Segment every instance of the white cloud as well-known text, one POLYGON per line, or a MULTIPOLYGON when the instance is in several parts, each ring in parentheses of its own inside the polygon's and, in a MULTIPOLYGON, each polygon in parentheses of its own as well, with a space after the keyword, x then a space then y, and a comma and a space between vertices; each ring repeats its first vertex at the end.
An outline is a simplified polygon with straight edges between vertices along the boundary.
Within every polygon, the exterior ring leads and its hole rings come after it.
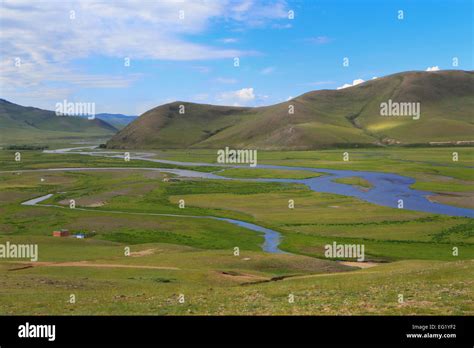
MULTIPOLYGON (((246 23, 246 25, 253 27, 265 25, 268 20, 288 19, 288 11, 286 3, 284 0, 277 0, 270 2, 266 2, 259 0, 243 0, 239 1, 229 1, 234 6, 229 6, 230 10, 228 14, 229 18, 246 23)), ((215 2, 221 2, 220 0, 215 2)))
POLYGON ((432 71, 438 71, 440 70, 439 66, 431 66, 433 67, 429 67, 425 70, 429 72, 432 71))
MULTIPOLYGON (((128 87, 141 76, 125 73, 119 76, 95 75, 74 67, 74 62, 94 56, 106 57, 122 61, 127 57, 131 59, 132 65, 138 60, 164 60, 183 61, 221 59, 252 55, 256 52, 225 48, 190 41, 192 37, 205 31, 220 21, 230 25, 242 27, 266 24, 271 21, 285 18, 287 11, 285 2, 280 0, 271 4, 253 0, 239 0, 202 1, 192 0, 168 1, 149 1, 127 0, 108 2, 101 0, 75 1, 71 0, 57 1, 0 0, 0 42, 0 92, 4 98, 15 93, 36 94, 38 88, 50 89, 52 95, 55 89, 67 87, 121 88, 128 87), (22 60, 21 69, 14 66, 15 57, 22 60), (179 10, 184 11, 184 19, 179 18, 179 10), (62 86, 48 87, 51 82, 62 86), (74 19, 70 19, 73 10, 74 19)), ((228 38, 227 43, 233 42, 234 38, 228 38)))
POLYGON ((274 72, 275 70, 275 68, 273 67, 267 67, 263 69, 259 72, 261 73, 259 74, 268 75, 274 72))
POLYGON ((35 89, 34 91, 28 91, 24 92, 20 90, 11 91, 8 95, 8 99, 19 100, 34 100, 35 104, 30 106, 39 107, 45 109, 50 110, 54 109, 55 103, 59 101, 59 100, 68 99, 71 93, 72 92, 70 88, 60 88, 50 87, 48 88, 35 89))
POLYGON ((36 63, 22 60, 20 66, 15 66, 14 60, 5 59, 0 61, 0 94, 3 98, 16 100, 19 103, 28 103, 34 99, 34 103, 39 107, 50 109, 59 99, 72 98, 78 88, 125 88, 130 86, 136 81, 140 79, 143 75, 135 73, 125 73, 122 75, 100 74, 89 74, 73 69, 69 69, 60 64, 50 64, 41 61, 36 63))
POLYGON ((134 0, 113 2, 96 1, 48 2, 12 1, 2 1, 2 31, 1 35, 2 41, 7 43, 1 52, 9 56, 13 54, 30 60, 47 59, 55 62, 84 57, 97 53, 112 57, 130 57, 134 59, 151 59, 188 60, 232 57, 244 53, 232 50, 225 50, 189 42, 183 39, 183 35, 200 33, 208 27, 210 19, 223 14, 225 10, 225 1, 215 1, 209 2, 185 0, 177 2, 169 1, 148 1, 143 3, 134 0), (185 16, 183 20, 179 18, 179 10, 184 10, 185 16), (70 20, 70 11, 75 11, 75 18, 70 20))
POLYGON ((366 82, 362 79, 355 79, 357 80, 353 80, 352 85, 351 83, 347 83, 342 86, 341 86, 336 89, 342 89, 350 87, 355 86, 364 82, 366 82))
POLYGON ((251 87, 247 88, 243 88, 239 90, 234 91, 224 92, 218 95, 217 100, 220 103, 227 105, 239 106, 244 105, 248 105, 255 100, 256 97, 254 93, 254 88, 251 87))
POLYGON ((252 0, 245 0, 238 3, 236 3, 232 9, 234 13, 236 13, 237 16, 239 16, 243 13, 248 12, 253 5, 254 1, 252 0))

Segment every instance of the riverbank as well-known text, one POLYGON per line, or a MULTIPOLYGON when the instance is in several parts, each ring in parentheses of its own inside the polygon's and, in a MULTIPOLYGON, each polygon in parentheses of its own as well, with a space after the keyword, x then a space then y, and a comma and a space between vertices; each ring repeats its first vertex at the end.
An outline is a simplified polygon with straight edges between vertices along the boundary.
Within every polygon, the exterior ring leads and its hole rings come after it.
MULTIPOLYGON (((415 190, 410 187, 415 183, 415 179, 391 173, 387 173, 347 170, 336 170, 332 169, 271 165, 265 165, 259 164, 254 168, 261 169, 293 170, 307 172, 324 173, 329 175, 315 177, 307 179, 269 179, 259 178, 254 180, 265 182, 303 183, 316 192, 322 192, 345 195, 358 198, 368 202, 388 207, 455 216, 474 217, 474 209, 463 208, 432 202, 426 197, 434 194, 431 192, 415 190), (334 180, 356 176, 372 184, 372 190, 362 191, 354 187, 336 182, 334 180)), ((96 151, 96 146, 60 149, 52 150, 44 150, 45 153, 64 154, 76 154, 117 158, 124 158, 124 153, 115 151, 96 151)), ((176 161, 157 159, 153 158, 154 153, 146 152, 130 153, 130 159, 185 166, 209 166, 209 163, 176 161)), ((233 178, 212 174, 194 171, 186 173, 181 170, 174 170, 175 174, 183 176, 191 174, 195 177, 213 179, 217 176, 224 179, 232 180, 233 178)), ((218 167, 249 168, 248 166, 230 165, 214 165, 218 167)))

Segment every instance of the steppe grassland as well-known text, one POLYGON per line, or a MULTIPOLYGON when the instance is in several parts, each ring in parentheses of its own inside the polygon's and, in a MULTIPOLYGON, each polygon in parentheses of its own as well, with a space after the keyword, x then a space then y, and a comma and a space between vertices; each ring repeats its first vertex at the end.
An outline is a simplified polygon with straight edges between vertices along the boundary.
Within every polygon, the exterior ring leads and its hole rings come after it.
MULTIPOLYGON (((1 312, 7 314, 368 314, 472 314, 472 264, 473 252, 472 219, 445 217, 378 207, 352 198, 312 192, 302 185, 269 183, 229 182, 203 180, 163 182, 163 174, 135 170, 126 171, 0 174, 1 241, 38 243, 40 247, 40 262, 88 262, 105 266, 81 267, 75 265, 41 266, 14 271, 7 270, 26 266, 2 261, 2 290, 1 312), (125 214, 117 215, 105 210, 232 217, 278 230, 284 237, 281 247, 294 255, 271 255, 259 251, 263 238, 254 232, 219 221, 125 214), (339 242, 364 243, 369 257, 376 261, 392 261, 369 269, 359 270, 322 259, 322 245, 335 240, 339 242), (97 211, 85 212, 49 207, 23 207, 21 201, 51 192, 61 192, 45 202, 67 207, 66 201, 73 196, 79 205, 97 211), (51 231, 63 227, 76 231, 97 231, 97 236, 84 240, 52 238, 51 231), (77 292, 80 305, 72 306, 67 301, 72 291, 77 292), (288 213, 288 197, 294 197, 297 208, 288 213), (397 303, 398 292, 405 293, 406 304, 397 303), (179 209, 175 200, 185 198, 186 209, 179 209), (178 304, 177 297, 181 292, 186 295, 186 304, 178 304), (459 246, 460 257, 452 257, 452 245, 459 246), (130 246, 133 257, 124 257, 124 246, 130 246), (296 303, 288 304, 289 292, 295 295, 296 303), (131 266, 135 268, 110 268, 110 264, 131 266), (239 246, 241 253, 239 257, 233 255, 234 246, 239 246), (292 276, 282 280, 267 281, 280 276, 292 276), (142 266, 163 267, 147 269, 142 266)), ((459 180, 460 189, 469 192, 469 172, 455 163, 443 162, 441 153, 422 150, 431 157, 419 158, 412 152, 401 149, 410 155, 407 161, 399 161, 399 172, 416 173, 435 185, 441 185, 441 176, 459 180)), ((25 152, 22 163, 11 163, 12 151, 1 151, 1 159, 8 169, 95 166, 123 166, 123 161, 76 155, 50 155, 25 152)), ((394 154, 384 153, 385 160, 362 157, 365 171, 377 161, 380 167, 371 169, 384 171, 394 154)), ((264 161, 287 165, 291 159, 281 159, 282 153, 263 153, 264 161)), ((322 151, 328 162, 336 167, 341 151, 322 151)), ((471 150, 462 149, 460 159, 471 156, 471 150)), ((307 166, 314 160, 296 158, 307 166)), ((289 173, 275 172, 275 177, 288 177, 289 173)), ((146 167, 161 166, 146 161, 146 167)), ((472 166, 472 162, 462 162, 464 166, 472 166)), ((249 176, 247 172, 230 174, 249 176)))

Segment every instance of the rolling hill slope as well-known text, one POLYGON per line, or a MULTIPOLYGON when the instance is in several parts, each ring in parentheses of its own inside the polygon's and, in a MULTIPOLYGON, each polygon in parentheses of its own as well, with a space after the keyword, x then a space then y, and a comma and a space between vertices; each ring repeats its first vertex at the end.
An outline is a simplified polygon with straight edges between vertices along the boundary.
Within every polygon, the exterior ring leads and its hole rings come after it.
POLYGON ((434 72, 404 72, 369 81, 356 86, 339 90, 324 90, 309 92, 287 102, 259 108, 217 106, 182 102, 175 102, 157 107, 146 112, 114 136, 106 145, 110 148, 219 148, 227 146, 266 149, 291 149, 296 150, 367 144, 389 144, 394 143, 411 144, 444 141, 457 141, 474 140, 474 73, 469 71, 438 71, 434 72), (420 102, 421 115, 418 120, 406 116, 386 117, 380 115, 380 104, 389 100, 393 102, 420 102), (185 114, 179 114, 179 105, 185 105, 185 114), (293 105, 295 111, 292 115, 288 113, 289 105, 293 105))
POLYGON ((85 137, 96 136, 110 136, 116 132, 116 128, 104 121, 97 118, 92 120, 80 117, 63 116, 63 117, 56 116, 55 112, 31 107, 26 107, 9 102, 0 98, 0 144, 7 144, 32 143, 63 139, 81 139, 85 137))

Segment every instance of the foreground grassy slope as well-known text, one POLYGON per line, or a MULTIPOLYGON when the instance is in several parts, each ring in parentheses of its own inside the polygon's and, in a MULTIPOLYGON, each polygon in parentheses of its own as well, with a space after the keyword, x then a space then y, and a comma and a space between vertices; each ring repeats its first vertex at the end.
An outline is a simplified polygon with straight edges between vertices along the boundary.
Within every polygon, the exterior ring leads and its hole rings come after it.
POLYGON ((313 91, 283 103, 266 107, 250 108, 227 107, 181 102, 176 102, 157 107, 149 111, 115 135, 106 145, 110 148, 222 148, 226 146, 271 149, 297 150, 330 147, 400 143, 413 144, 446 141, 471 141, 474 128, 472 121, 472 110, 474 106, 474 73, 467 71, 441 71, 437 72, 409 72, 396 74, 374 80, 347 89, 313 91), (380 117, 380 104, 390 99, 394 102, 420 103, 421 114, 418 120, 408 117, 380 117), (184 114, 179 113, 180 105, 184 106, 184 114), (289 114, 290 105, 294 107, 294 114, 289 114))
POLYGON ((36 315, 66 314, 71 315, 132 315, 136 314, 159 315, 370 315, 378 314, 393 315, 472 315, 474 311, 473 260, 452 262, 426 261, 404 261, 381 265, 368 269, 345 272, 335 266, 318 273, 317 269, 323 266, 308 258, 297 256, 275 256, 252 252, 247 252, 239 257, 232 256, 228 251, 203 251, 166 244, 143 245, 133 250, 154 250, 140 257, 120 257, 118 246, 116 256, 104 256, 103 251, 111 246, 97 246, 94 251, 98 266, 92 267, 63 266, 55 267, 41 266, 13 271, 26 265, 0 262, 0 313, 7 315, 31 314, 36 315), (71 294, 76 295, 76 304, 68 303, 71 294), (132 266, 131 268, 109 267, 114 264, 132 266), (288 303, 289 294, 294 295, 295 303, 288 303), (270 281, 282 275, 291 276, 280 280, 270 281), (146 269, 149 264, 163 269, 146 269), (403 295, 404 303, 398 303, 399 295, 403 295), (184 295, 184 304, 178 301, 180 295, 184 295), (165 269, 172 266, 176 269, 165 269))

